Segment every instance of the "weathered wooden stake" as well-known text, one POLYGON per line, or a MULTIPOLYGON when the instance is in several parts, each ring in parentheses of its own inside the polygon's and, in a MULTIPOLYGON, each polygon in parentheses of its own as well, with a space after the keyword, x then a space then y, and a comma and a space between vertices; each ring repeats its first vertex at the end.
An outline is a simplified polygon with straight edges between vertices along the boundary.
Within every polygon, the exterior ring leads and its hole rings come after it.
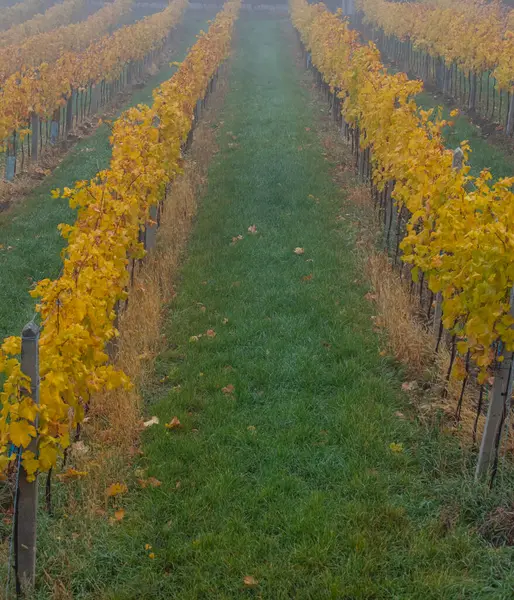
POLYGON ((149 215, 150 221, 146 224, 145 231, 145 248, 147 251, 151 251, 155 249, 156 245, 157 221, 157 205, 152 205, 149 211, 149 215))
POLYGON ((60 113, 60 108, 54 111, 52 118, 50 130, 50 143, 53 147, 57 144, 59 137, 59 131, 61 114, 60 113))
POLYGON ((506 129, 506 135, 511 137, 514 133, 514 91, 511 91, 510 98, 508 114, 506 129))
MULTIPOLYGON (((31 598, 35 582, 37 516, 38 492, 37 474, 34 481, 28 482, 24 473, 21 472, 19 479, 15 517, 15 564, 17 593, 24 598, 31 598)), ((39 406, 39 340, 40 328, 32 321, 23 328, 22 335, 21 368, 23 373, 31 378, 30 396, 39 406)), ((27 449, 37 455, 38 449, 38 416, 33 424, 36 429, 36 437, 32 439, 27 449)))
POLYGON ((37 163, 38 159, 39 148, 40 126, 40 119, 38 115, 32 112, 31 119, 31 163, 37 163))
MULTIPOLYGON (((496 454, 499 450, 499 441, 501 441, 501 429, 506 416, 506 410, 512 395, 513 375, 513 363, 514 353, 503 350, 501 353, 503 360, 499 362, 496 371, 493 385, 489 394, 489 404, 485 426, 481 442, 478 460, 475 473, 475 481, 479 480, 488 473, 496 454)), ((512 288, 510 298, 510 310, 511 316, 514 316, 514 288, 512 288)))
POLYGON ((67 101, 66 114, 66 135, 67 135, 71 132, 73 125, 73 106, 74 92, 72 91, 70 96, 67 101))
POLYGON ((17 142, 16 133, 14 133, 12 137, 8 140, 7 144, 7 148, 5 170, 5 177, 7 181, 12 181, 16 174, 16 160, 17 142))

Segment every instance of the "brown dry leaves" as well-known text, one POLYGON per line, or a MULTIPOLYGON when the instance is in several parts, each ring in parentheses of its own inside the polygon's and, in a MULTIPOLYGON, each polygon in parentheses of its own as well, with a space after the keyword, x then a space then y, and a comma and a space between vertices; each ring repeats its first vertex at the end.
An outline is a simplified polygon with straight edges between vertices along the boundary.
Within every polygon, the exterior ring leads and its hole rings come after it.
POLYGON ((169 423, 165 424, 166 429, 171 430, 178 429, 182 427, 182 425, 178 417, 174 416, 169 423))

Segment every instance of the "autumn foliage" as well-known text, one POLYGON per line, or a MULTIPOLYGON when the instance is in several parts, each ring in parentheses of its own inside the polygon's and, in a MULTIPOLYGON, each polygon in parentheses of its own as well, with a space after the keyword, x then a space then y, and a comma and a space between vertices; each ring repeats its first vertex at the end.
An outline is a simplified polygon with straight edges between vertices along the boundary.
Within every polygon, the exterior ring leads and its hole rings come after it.
MULTIPOLYGON (((56 4, 42 14, 38 14, 31 18, 9 28, 0 34, 0 47, 18 45, 28 38, 42 33, 51 31, 59 27, 63 27, 70 24, 80 13, 86 6, 85 0, 65 0, 64 2, 56 4)), ((11 9, 15 9, 14 5, 11 9)))
POLYGON ((108 33, 116 26, 120 19, 130 11, 132 6, 132 0, 117 0, 109 3, 82 22, 59 26, 54 29, 41 31, 25 39, 17 40, 5 40, 0 49, 0 83, 4 82, 6 78, 15 73, 22 75, 27 67, 37 67, 45 63, 54 63, 66 52, 79 52, 85 49, 94 41, 99 39, 108 33))
MULTIPOLYGON (((5 139, 16 130, 23 132, 27 127, 31 114, 35 113, 43 119, 48 119, 56 109, 64 105, 74 90, 81 90, 104 81, 110 82, 116 79, 128 64, 141 60, 152 51, 162 48, 171 29, 179 23, 187 5, 188 0, 174 0, 167 8, 132 25, 122 27, 112 34, 105 35, 81 51, 68 51, 60 54, 53 64, 45 63, 17 72, 6 80, 0 93, 0 140, 5 139)), ((126 0, 117 0, 124 6, 128 5, 126 0)))
POLYGON ((63 268, 60 278, 40 281, 31 294, 36 297, 43 327, 40 343, 40 408, 22 394, 28 383, 21 371, 19 360, 20 338, 5 339, 0 351, 0 370, 7 378, 0 396, 0 462, 3 469, 12 460, 8 456, 10 443, 25 449, 36 432, 32 424, 37 413, 39 417, 39 452, 37 456, 26 449, 23 453, 23 464, 30 478, 38 471, 48 471, 70 443, 70 433, 84 418, 85 408, 96 393, 131 384, 127 376, 109 362, 106 345, 118 335, 115 325, 115 305, 126 298, 129 281, 128 263, 134 258, 142 258, 145 252, 138 234, 149 220, 150 208, 163 200, 167 186, 181 171, 182 147, 192 127, 196 102, 204 97, 210 81, 229 52, 233 28, 241 3, 235 0, 226 3, 206 33, 202 33, 175 75, 155 91, 153 108, 143 105, 127 110, 114 124, 112 137, 113 151, 110 168, 97 174, 93 180, 78 182, 74 189, 65 189, 63 194, 79 212, 75 225, 61 225, 60 230, 68 242, 63 254, 63 268))
POLYGON ((40 15, 52 4, 52 0, 25 0, 0 9, 0 30, 7 30, 15 26, 28 21, 35 15, 40 15))
MULTIPOLYGON (((491 174, 485 170, 477 177, 472 177, 466 164, 461 171, 452 169, 452 152, 444 147, 441 132, 446 123, 435 110, 420 110, 413 98, 421 89, 422 83, 408 80, 404 73, 390 74, 381 63, 379 53, 374 44, 362 45, 358 40, 358 33, 350 29, 347 22, 326 10, 323 4, 310 5, 304 0, 291 0, 292 19, 315 65, 332 90, 336 90, 342 101, 344 120, 360 130, 361 148, 373 148, 373 181, 381 190, 388 181, 395 182, 393 197, 399 211, 408 211, 407 234, 402 243, 403 260, 411 265, 414 280, 422 270, 432 292, 442 292, 443 323, 445 327, 457 336, 459 355, 469 352, 480 371, 479 380, 484 381, 494 356, 491 346, 500 339, 508 350, 514 350, 514 320, 510 314, 510 296, 514 281, 514 207, 513 178, 504 178, 493 182, 491 174)), ((465 373, 462 358, 455 361, 454 374, 462 377, 465 373)), ((464 154, 469 152, 468 144, 462 143, 464 154)))
POLYGON ((438 0, 434 2, 395 2, 388 0, 358 0, 357 5, 363 12, 368 22, 383 29, 386 34, 395 36, 403 40, 407 39, 411 40, 415 48, 423 51, 434 57, 442 57, 450 67, 454 63, 466 72, 478 73, 491 70, 496 79, 499 89, 513 90, 514 84, 514 11, 498 2, 487 2, 483 0, 438 0))

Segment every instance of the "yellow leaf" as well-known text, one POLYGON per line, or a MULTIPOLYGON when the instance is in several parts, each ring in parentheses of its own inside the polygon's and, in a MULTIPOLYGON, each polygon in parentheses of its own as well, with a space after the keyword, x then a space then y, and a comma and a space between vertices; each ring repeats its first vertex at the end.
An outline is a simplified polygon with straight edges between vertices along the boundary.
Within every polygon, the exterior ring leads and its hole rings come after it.
POLYGON ((255 577, 251 576, 245 576, 243 579, 244 586, 248 588, 256 588, 259 584, 258 580, 255 577))
POLYGON ((34 426, 30 425, 27 421, 22 420, 20 421, 15 421, 10 423, 9 428, 9 433, 11 442, 16 446, 24 448, 28 446, 30 442, 36 435, 36 431, 34 426))
POLYGON ((106 496, 109 497, 113 497, 127 493, 128 489, 126 485, 122 483, 112 483, 106 490, 106 496))
POLYGON ((177 416, 173 417, 171 421, 165 425, 166 428, 171 430, 173 429, 177 429, 182 427, 181 423, 177 417, 175 417, 177 416))
POLYGON ((402 453, 404 449, 403 446, 403 444, 401 443, 392 442, 389 446, 390 450, 394 453, 402 453))

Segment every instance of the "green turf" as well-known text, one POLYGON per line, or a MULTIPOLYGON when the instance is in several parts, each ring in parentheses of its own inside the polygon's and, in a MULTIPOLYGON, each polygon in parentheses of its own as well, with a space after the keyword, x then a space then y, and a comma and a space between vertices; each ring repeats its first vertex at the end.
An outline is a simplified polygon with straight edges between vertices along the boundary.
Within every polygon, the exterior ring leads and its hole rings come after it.
POLYGON ((43 519, 40 541, 40 598, 49 598, 49 581, 61 579, 63 570, 73 574, 70 593, 76 600, 179 600, 255 598, 274 600, 370 599, 399 600, 509 599, 514 585, 513 550, 492 548, 474 532, 487 510, 500 500, 502 485, 491 495, 472 486, 472 459, 462 454, 456 440, 412 420, 397 417, 396 411, 410 414, 395 365, 379 355, 380 341, 372 329, 372 307, 362 299, 368 289, 354 251, 355 233, 349 224, 355 212, 335 186, 315 128, 322 106, 311 101, 311 90, 301 84, 304 74, 295 69, 287 22, 243 18, 238 28, 235 64, 219 130, 220 151, 210 167, 208 195, 203 199, 165 331, 170 346, 157 361, 157 379, 169 379, 148 397, 147 415, 158 415, 162 423, 147 430, 138 467, 162 481, 161 487, 142 489, 130 480, 130 493, 117 503, 126 509, 125 521, 114 526, 101 519, 92 532, 80 519, 62 519, 43 519), (260 582, 257 590, 243 589, 243 577, 252 575, 260 582), (184 428, 169 432, 162 425, 176 415, 184 428), (212 328, 216 338, 189 339, 212 328), (227 395, 220 390, 231 383, 236 392, 227 395), (150 544, 156 557, 150 560, 144 544, 150 544), (403 452, 392 452, 392 443, 402 444, 403 452), (247 234, 247 227, 256 224, 258 234, 247 234), (340 212, 352 215, 348 220, 335 219, 340 212), (304 247, 305 255, 294 255, 294 247, 304 247), (230 243, 240 233, 245 239, 230 243))
MULTIPOLYGON (((51 199, 50 192, 54 188, 73 187, 75 180, 90 179, 100 170, 108 166, 111 153, 109 141, 110 131, 107 125, 103 125, 91 136, 79 142, 50 176, 17 207, 0 215, 0 340, 7 335, 19 334, 22 327, 32 317, 34 303, 27 293, 34 282, 47 277, 54 277, 58 274, 62 264, 60 257, 63 242, 57 230, 58 223, 74 221, 75 214, 65 201, 51 199)), ((195 40, 195 36, 206 24, 206 13, 190 12, 176 32, 176 60, 182 60, 187 50, 195 40)), ((151 102, 153 89, 171 76, 175 68, 165 67, 149 80, 143 89, 136 90, 123 109, 135 104, 151 102)))
POLYGON ((471 167, 471 174, 477 175, 485 168, 489 169, 495 178, 512 176, 514 172, 514 157, 498 145, 491 142, 483 135, 479 126, 471 122, 466 114, 462 113, 455 118, 450 118, 449 112, 456 107, 446 103, 442 104, 442 98, 429 92, 424 92, 416 96, 416 102, 421 108, 426 109, 442 106, 444 118, 454 122, 454 126, 445 128, 444 135, 446 143, 450 148, 457 148, 463 140, 468 140, 472 151, 469 158, 469 163, 471 167))

